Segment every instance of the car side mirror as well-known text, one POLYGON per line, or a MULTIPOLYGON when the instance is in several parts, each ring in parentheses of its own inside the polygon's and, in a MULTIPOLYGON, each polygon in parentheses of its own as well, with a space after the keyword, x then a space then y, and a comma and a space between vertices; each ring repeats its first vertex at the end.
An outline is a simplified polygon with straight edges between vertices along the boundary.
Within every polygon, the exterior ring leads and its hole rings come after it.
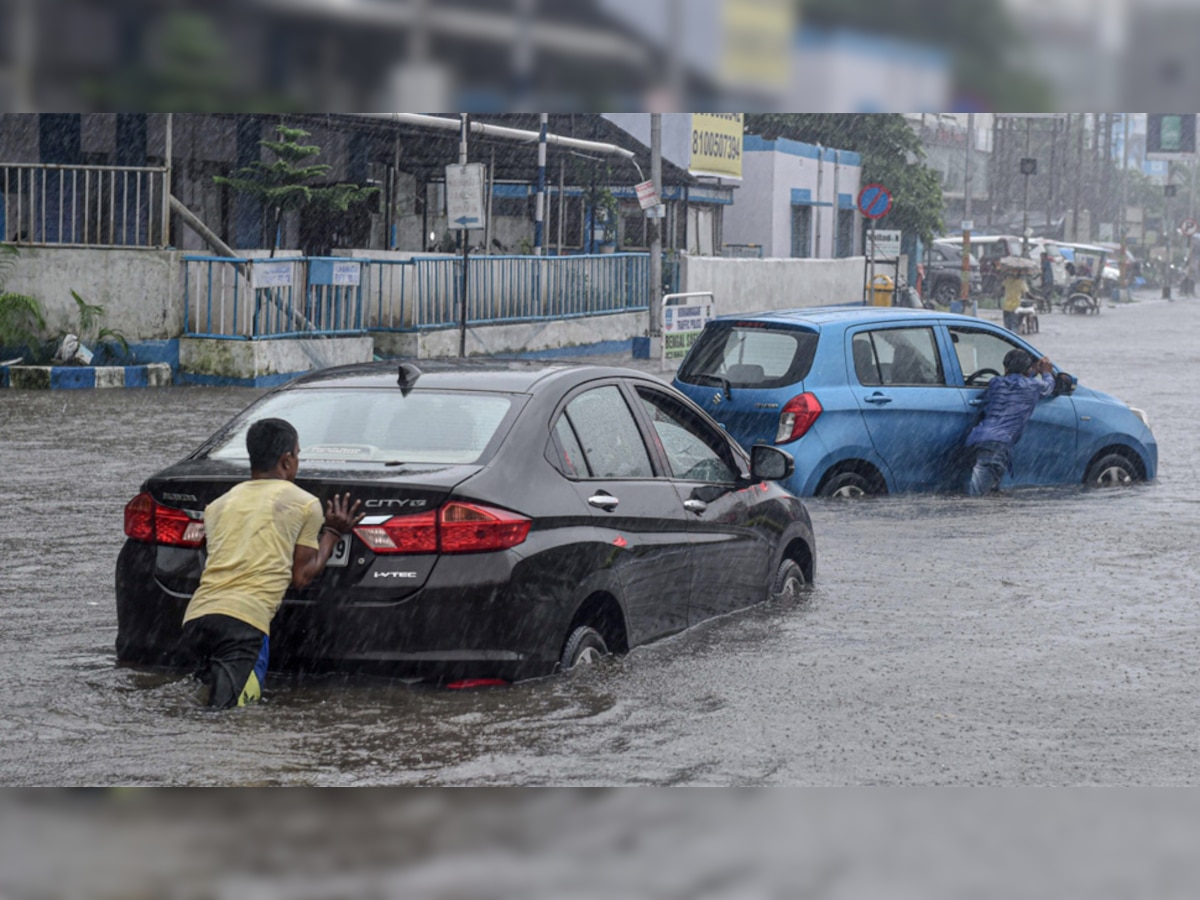
POLYGON ((1076 377, 1065 372, 1060 371, 1055 374, 1055 387, 1053 392, 1054 396, 1063 395, 1069 395, 1073 393, 1078 382, 1076 377))
POLYGON ((791 476, 794 471, 794 460, 791 454, 773 446, 758 443, 751 448, 751 477, 757 481, 776 481, 783 480, 791 476))

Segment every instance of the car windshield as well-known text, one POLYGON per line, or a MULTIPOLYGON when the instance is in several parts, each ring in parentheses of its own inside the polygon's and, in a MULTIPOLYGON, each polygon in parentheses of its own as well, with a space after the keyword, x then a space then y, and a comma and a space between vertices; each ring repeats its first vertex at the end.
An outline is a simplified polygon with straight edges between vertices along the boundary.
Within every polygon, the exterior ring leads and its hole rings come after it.
POLYGON ((236 428, 208 451, 210 459, 247 460, 246 434, 252 422, 269 416, 285 419, 298 430, 302 460, 353 463, 433 463, 470 464, 479 460, 512 405, 512 398, 503 394, 450 391, 414 391, 406 396, 396 389, 324 389, 285 391, 263 399, 236 428))
POLYGON ((750 323, 717 323, 706 328, 679 370, 678 377, 684 382, 704 384, 722 384, 726 382, 733 388, 776 388, 799 381, 807 375, 817 346, 817 334, 808 330, 791 329, 754 322, 750 323))

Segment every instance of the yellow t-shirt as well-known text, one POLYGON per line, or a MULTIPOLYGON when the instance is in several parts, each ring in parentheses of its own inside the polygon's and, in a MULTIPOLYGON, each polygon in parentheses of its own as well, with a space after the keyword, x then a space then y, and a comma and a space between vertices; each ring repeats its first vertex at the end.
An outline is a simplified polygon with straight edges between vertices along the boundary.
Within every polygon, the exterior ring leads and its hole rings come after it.
POLYGON ((184 622, 208 614, 223 614, 239 619, 269 634, 270 623, 291 581, 295 545, 319 549, 319 532, 325 519, 318 499, 288 480, 255 478, 237 485, 205 507, 205 526, 208 554, 201 580, 185 611, 184 622))
POLYGON ((1015 312, 1019 307, 1021 299, 1026 290, 1026 285, 1024 279, 1019 277, 1010 276, 1005 279, 1004 284, 1004 297, 1002 307, 1003 311, 1010 312, 1015 312))

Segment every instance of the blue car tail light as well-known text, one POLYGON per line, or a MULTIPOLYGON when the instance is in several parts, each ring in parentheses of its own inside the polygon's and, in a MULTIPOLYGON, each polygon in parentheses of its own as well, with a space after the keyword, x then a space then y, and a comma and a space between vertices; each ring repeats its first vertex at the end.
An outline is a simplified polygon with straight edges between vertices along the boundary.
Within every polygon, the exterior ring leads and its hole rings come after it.
POLYGON ((805 434, 824 410, 815 394, 806 392, 789 399, 781 412, 775 440, 776 444, 788 443, 797 439, 805 434))

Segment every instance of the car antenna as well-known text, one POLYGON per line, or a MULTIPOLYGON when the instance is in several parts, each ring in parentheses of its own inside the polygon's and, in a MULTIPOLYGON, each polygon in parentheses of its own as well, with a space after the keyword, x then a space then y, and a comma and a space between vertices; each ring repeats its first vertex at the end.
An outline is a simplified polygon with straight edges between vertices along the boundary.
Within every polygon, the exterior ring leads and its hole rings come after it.
POLYGON ((405 362, 400 364, 398 382, 402 395, 406 397, 413 388, 418 378, 423 374, 421 369, 414 364, 405 362))

